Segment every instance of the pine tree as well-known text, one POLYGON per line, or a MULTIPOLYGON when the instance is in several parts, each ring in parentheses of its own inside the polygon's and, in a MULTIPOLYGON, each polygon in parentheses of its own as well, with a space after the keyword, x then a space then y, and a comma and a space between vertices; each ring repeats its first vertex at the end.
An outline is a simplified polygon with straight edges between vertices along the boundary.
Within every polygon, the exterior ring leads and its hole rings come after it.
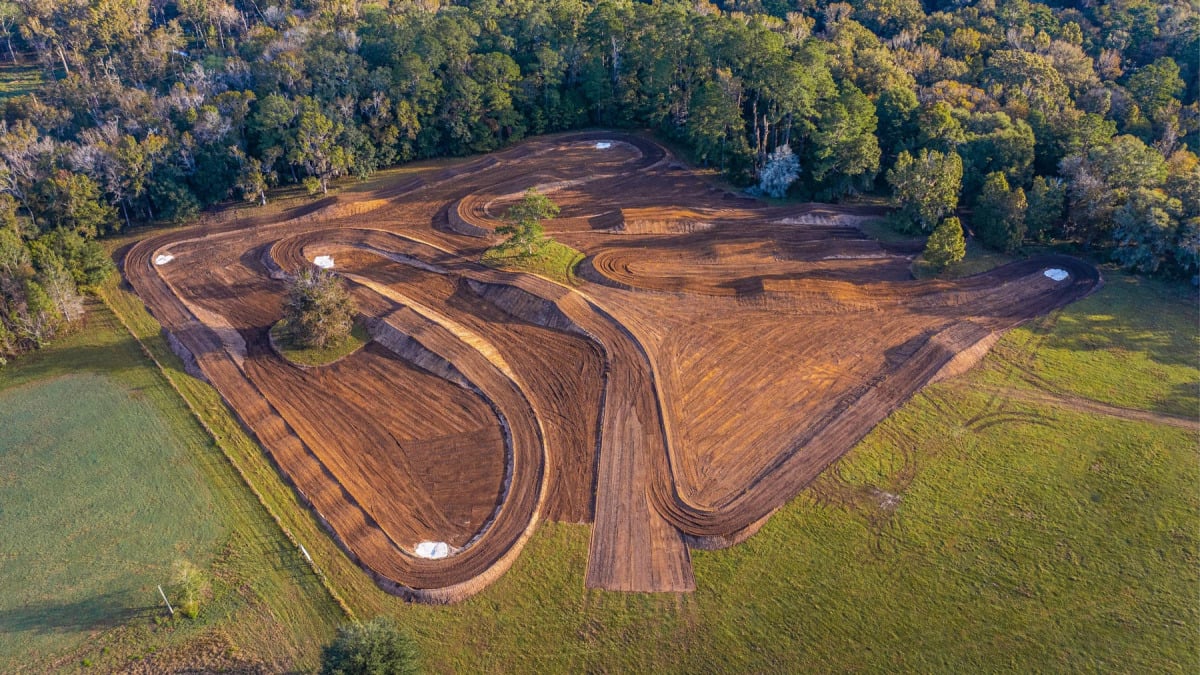
POLYGON ((1027 201, 1023 190, 1019 187, 1012 191, 1003 172, 993 172, 986 177, 981 194, 975 203, 974 218, 975 230, 981 241, 988 247, 1007 252, 1015 250, 1023 241, 1026 229, 1025 216, 1027 201))

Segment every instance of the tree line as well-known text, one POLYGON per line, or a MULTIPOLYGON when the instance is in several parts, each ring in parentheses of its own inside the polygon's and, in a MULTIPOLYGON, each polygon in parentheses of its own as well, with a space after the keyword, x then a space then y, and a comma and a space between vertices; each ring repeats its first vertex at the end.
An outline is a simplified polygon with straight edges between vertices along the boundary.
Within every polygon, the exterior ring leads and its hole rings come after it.
POLYGON ((898 207, 896 224, 915 233, 928 233, 957 212, 989 246, 1012 249, 1031 239, 1073 239, 1138 272, 1194 278, 1200 237, 1200 115, 1195 54, 1200 53, 1200 17, 1187 0, 1066 1, 962 0, 731 0, 726 2, 602 0, 0 0, 0 59, 39 64, 45 83, 34 92, 4 99, 0 131, 0 220, 23 244, 29 261, 4 282, 4 325, 31 304, 25 287, 48 287, 52 253, 78 286, 95 267, 93 239, 131 224, 185 221, 212 204, 233 198, 263 203, 272 187, 295 184, 321 195, 334 180, 417 159, 492 151, 529 135, 586 127, 650 128, 685 147, 696 162, 719 169, 740 185, 766 180, 769 194, 840 201, 865 193, 891 196, 898 207))

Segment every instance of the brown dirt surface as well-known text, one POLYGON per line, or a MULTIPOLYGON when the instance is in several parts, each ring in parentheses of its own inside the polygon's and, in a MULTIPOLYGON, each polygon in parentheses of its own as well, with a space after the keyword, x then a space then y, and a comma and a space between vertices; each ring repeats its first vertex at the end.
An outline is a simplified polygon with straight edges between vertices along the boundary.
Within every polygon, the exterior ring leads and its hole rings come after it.
POLYGON ((343 548, 386 590, 430 603, 455 601, 477 591, 506 570, 541 519, 593 523, 587 585, 631 591, 687 591, 695 587, 688 548, 728 546, 743 540, 922 386, 970 367, 1003 331, 1088 294, 1102 282, 1095 268, 1061 255, 1027 260, 962 280, 911 280, 911 250, 883 247, 857 228, 878 209, 810 204, 771 207, 717 187, 644 137, 608 131, 540 137, 491 156, 400 178, 392 185, 353 190, 272 216, 218 216, 190 228, 144 239, 127 252, 123 271, 152 312, 223 397, 343 548), (269 349, 267 331, 279 318, 287 277, 320 255, 332 255, 375 339, 366 348, 329 367, 293 368, 269 349), (479 265, 501 214, 528 187, 538 187, 562 207, 561 217, 545 223, 548 234, 586 253, 577 288, 479 265), (439 561, 418 558, 413 549, 424 540, 448 542, 453 554, 439 561), (1041 274, 1049 266, 1066 269, 1070 278, 1056 283, 1041 274), (169 251, 175 260, 157 267, 152 260, 169 251))

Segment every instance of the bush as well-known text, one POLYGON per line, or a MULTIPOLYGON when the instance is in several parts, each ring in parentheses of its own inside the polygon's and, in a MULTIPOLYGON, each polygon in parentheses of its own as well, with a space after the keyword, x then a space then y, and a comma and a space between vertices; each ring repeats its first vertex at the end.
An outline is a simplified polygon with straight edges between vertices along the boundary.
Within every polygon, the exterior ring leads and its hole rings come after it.
POLYGON ((960 221, 957 217, 950 217, 943 220, 937 227, 928 239, 924 253, 924 259, 939 270, 949 264, 960 261, 965 257, 966 249, 965 241, 960 221))
POLYGON ((302 184, 309 196, 315 196, 322 193, 323 189, 321 181, 315 177, 310 176, 303 179, 302 184))
POLYGON ((198 617, 201 602, 210 592, 209 583, 203 572, 188 560, 177 560, 173 566, 173 588, 179 603, 178 611, 186 617, 193 620, 198 617))
POLYGON ((415 645, 409 637, 398 630, 389 617, 379 617, 369 622, 342 626, 333 642, 323 650, 321 675, 406 675, 418 672, 417 664, 418 656, 415 645))

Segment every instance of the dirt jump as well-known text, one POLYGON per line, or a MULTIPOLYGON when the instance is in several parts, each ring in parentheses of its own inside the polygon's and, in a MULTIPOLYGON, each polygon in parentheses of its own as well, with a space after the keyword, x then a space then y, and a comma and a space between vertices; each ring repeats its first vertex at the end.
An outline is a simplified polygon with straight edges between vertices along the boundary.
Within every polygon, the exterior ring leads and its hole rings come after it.
POLYGON ((141 241, 129 250, 122 270, 194 374, 212 383, 346 553, 388 591, 424 602, 453 602, 478 591, 506 571, 542 519, 593 524, 586 581, 590 588, 677 593, 694 589, 689 550, 740 543, 916 391, 973 365, 1005 330, 1085 296, 1101 283, 1095 267, 1065 256, 1034 258, 960 280, 913 281, 909 272, 913 251, 884 247, 858 229, 870 209, 822 205, 772 206, 723 190, 648 139, 613 131, 540 137, 484 158, 404 177, 376 190, 353 189, 273 217, 215 219, 141 241), (315 263, 343 277, 373 338, 365 348, 329 366, 299 369, 271 348, 268 331, 280 317, 288 277, 315 263), (479 264, 506 207, 534 186, 562 206, 546 233, 586 254, 574 286, 479 264))

